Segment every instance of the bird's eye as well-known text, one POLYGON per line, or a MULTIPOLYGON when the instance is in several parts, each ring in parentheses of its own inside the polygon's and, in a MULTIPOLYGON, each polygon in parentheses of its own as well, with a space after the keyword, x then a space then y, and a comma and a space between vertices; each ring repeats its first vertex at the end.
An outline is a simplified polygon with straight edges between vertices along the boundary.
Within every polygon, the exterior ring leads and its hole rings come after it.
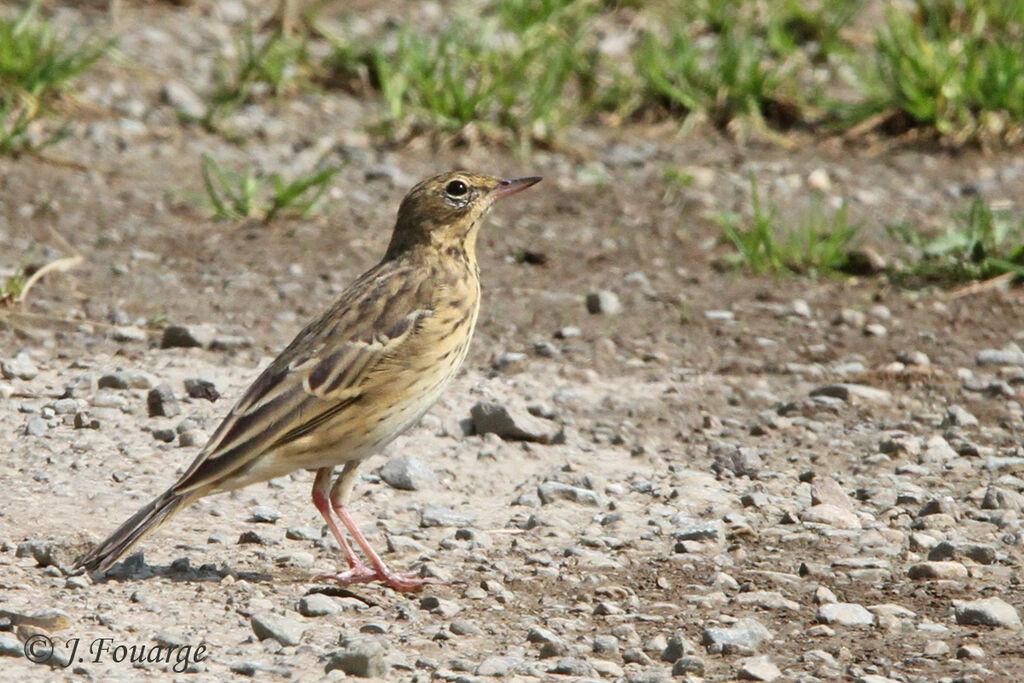
POLYGON ((446 194, 452 197, 460 197, 464 195, 468 192, 468 187, 463 181, 457 180, 453 180, 446 185, 445 190, 446 194))

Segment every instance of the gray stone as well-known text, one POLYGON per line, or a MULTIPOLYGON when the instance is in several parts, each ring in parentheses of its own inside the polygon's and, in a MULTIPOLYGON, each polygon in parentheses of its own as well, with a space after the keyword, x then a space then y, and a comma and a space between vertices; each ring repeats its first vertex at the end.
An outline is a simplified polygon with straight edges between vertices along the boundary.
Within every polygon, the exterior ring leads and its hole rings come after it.
POLYGON ((702 642, 708 652, 728 654, 740 652, 756 652, 764 642, 771 637, 771 633, 765 626, 755 619, 751 618, 739 619, 733 626, 727 628, 713 627, 705 628, 702 635, 702 642))
POLYGON ((951 561, 929 561, 912 565, 908 571, 908 578, 915 580, 963 580, 968 578, 968 571, 962 563, 951 561))
POLYGON ((990 484, 987 488, 981 504, 981 509, 1000 510, 1008 510, 1021 511, 1024 506, 1024 496, 1017 492, 1012 490, 999 487, 990 484))
POLYGON ((120 342, 146 342, 147 336, 145 330, 136 326, 118 326, 112 330, 111 335, 114 340, 120 342))
POLYGON ((593 668, 587 660, 579 657, 564 656, 558 659, 554 666, 547 671, 550 673, 574 676, 587 676, 593 674, 593 668))
POLYGON ((152 417, 160 416, 165 417, 173 417, 181 414, 181 409, 172 389, 167 383, 162 383, 149 391, 147 395, 147 404, 149 415, 152 417))
POLYGON ((188 429, 178 434, 179 447, 197 447, 205 445, 209 438, 208 434, 204 430, 198 429, 188 429))
POLYGON ((849 510, 854 510, 854 505, 852 501, 836 480, 829 476, 818 479, 811 485, 811 500, 813 505, 824 504, 828 504, 849 510))
POLYGON ((264 523, 273 524, 281 518, 281 513, 277 510, 268 506, 259 505, 253 508, 247 521, 253 523, 264 523))
POLYGON ((184 385, 186 392, 191 398, 207 400, 214 403, 220 396, 213 382, 199 378, 191 378, 184 381, 184 385))
POLYGON ((335 614, 341 611, 341 607, 336 599, 330 596, 322 594, 315 593, 301 597, 298 604, 298 610, 301 615, 308 617, 314 617, 325 616, 335 614))
POLYGON ((589 313, 593 314, 610 315, 616 315, 622 312, 622 304, 617 294, 609 290, 599 290, 587 294, 586 299, 586 307, 589 313))
POLYGON ((836 398, 851 403, 866 403, 880 405, 888 405, 892 400, 892 394, 888 391, 858 384, 841 383, 817 387, 808 394, 812 397, 820 396, 836 398))
POLYGON ((749 447, 740 447, 730 452, 717 455, 712 466, 712 470, 717 473, 729 472, 737 476, 746 476, 752 479, 757 478, 763 466, 763 462, 756 449, 749 447))
POLYGON ((971 427, 978 426, 979 422, 978 418, 959 405, 955 405, 948 408, 944 419, 941 426, 946 427, 955 426, 962 427, 971 427))
POLYGON ((978 352, 976 356, 976 363, 979 365, 1018 366, 1024 366, 1024 351, 1016 343, 1010 342, 1001 349, 986 349, 978 352))
POLYGON ((49 428, 47 421, 39 417, 33 417, 28 420, 25 427, 25 433, 30 436, 40 437, 46 434, 49 428))
POLYGON ((672 669, 672 675, 678 677, 682 677, 688 674, 700 677, 703 677, 705 673, 705 664, 702 658, 691 655, 689 656, 684 656, 674 662, 672 669))
POLYGON ((480 435, 493 433, 506 440, 517 440, 537 442, 546 444, 564 441, 564 434, 557 423, 533 416, 527 411, 492 402, 479 402, 471 408, 471 417, 475 433, 480 435))
POLYGON ((421 515, 420 526, 425 528, 434 527, 445 527, 450 526, 459 527, 471 525, 475 518, 470 512, 458 511, 446 507, 434 505, 428 505, 422 510, 421 515))
POLYGON ((197 325, 169 325, 164 328, 161 343, 161 348, 174 348, 178 347, 187 348, 193 347, 210 348, 216 335, 216 327, 206 324, 197 325))
POLYGON ((818 607, 816 617, 819 622, 827 624, 836 624, 849 627, 870 626, 876 620, 873 614, 860 604, 850 603, 827 603, 818 607))
POLYGON ((820 504, 812 506, 801 513, 800 518, 803 522, 829 525, 841 529, 858 529, 862 528, 860 520, 853 512, 848 509, 829 504, 820 504))
POLYGON ((475 671, 476 675, 486 676, 501 677, 506 676, 514 672, 522 663, 522 659, 506 656, 492 655, 485 658, 477 667, 475 671))
POLYGON ((325 673, 338 669, 351 676, 364 677, 386 678, 389 670, 389 665, 386 659, 386 644, 379 637, 371 635, 358 635, 342 639, 340 649, 330 653, 328 662, 325 668, 325 673))
POLYGON ((24 652, 24 646, 15 636, 6 634, 0 634, 0 656, 17 657, 23 656, 24 652))
POLYGON ((397 489, 414 491, 435 488, 437 484, 437 478, 433 470, 426 463, 413 456, 401 455, 390 458, 381 468, 380 476, 387 484, 397 489))
POLYGON ((550 481, 539 485, 537 491, 542 503, 549 504, 559 500, 566 500, 584 505, 595 506, 600 505, 599 496, 593 491, 558 482, 550 481))
POLYGON ((774 681, 782 675, 780 669, 773 663, 768 655, 761 655, 763 656, 752 657, 742 660, 738 669, 737 676, 739 679, 762 681, 774 681))
POLYGON ((273 614, 253 614, 250 621, 254 633, 259 640, 270 638, 278 641, 282 646, 293 646, 299 644, 306 627, 301 621, 273 614))
POLYGON ((161 90, 161 99, 171 106, 180 114, 190 119, 197 120, 202 119, 206 113, 206 108, 201 98, 188 86, 178 81, 166 81, 161 90))
POLYGON ((16 378, 24 380, 30 380, 36 377, 40 373, 38 369, 27 353, 21 352, 11 359, 0 360, 0 372, 4 379, 12 379, 16 378))
POLYGON ((1014 607, 1000 598, 994 597, 971 601, 954 602, 956 621, 959 625, 976 625, 999 626, 1017 630, 1021 629, 1022 623, 1018 613, 1014 607))

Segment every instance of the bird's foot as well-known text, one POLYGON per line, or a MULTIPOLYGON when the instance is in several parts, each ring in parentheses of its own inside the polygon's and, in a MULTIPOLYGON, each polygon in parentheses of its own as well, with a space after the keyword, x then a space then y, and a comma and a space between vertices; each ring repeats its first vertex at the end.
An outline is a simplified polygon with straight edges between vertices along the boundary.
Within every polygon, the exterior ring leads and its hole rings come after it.
POLYGON ((322 579, 334 581, 343 585, 366 583, 377 581, 384 583, 395 590, 403 592, 417 592, 429 585, 447 585, 444 581, 428 577, 423 577, 414 572, 395 572, 386 567, 381 570, 374 569, 363 564, 358 564, 338 574, 321 576, 322 579))

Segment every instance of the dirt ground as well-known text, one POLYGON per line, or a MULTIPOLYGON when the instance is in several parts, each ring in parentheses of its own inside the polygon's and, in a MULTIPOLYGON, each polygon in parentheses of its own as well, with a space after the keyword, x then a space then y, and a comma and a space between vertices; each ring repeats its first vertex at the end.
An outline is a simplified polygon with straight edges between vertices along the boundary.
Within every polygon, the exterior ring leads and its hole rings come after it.
MULTIPOLYGON (((363 132, 375 115, 373 104, 338 92, 306 92, 249 106, 231 122, 247 138, 244 148, 179 119, 162 92, 172 80, 203 92, 213 60, 233 26, 214 2, 126 4, 120 19, 119 58, 105 61, 81 81, 73 136, 40 158, 0 159, 0 270, 45 263, 76 250, 83 263, 36 284, 24 312, 8 314, 0 328, 0 473, 0 666, 9 680, 316 679, 359 675, 346 652, 366 655, 366 672, 388 681, 724 680, 1017 681, 1024 657, 1020 631, 1024 453, 1021 449, 1023 362, 1020 291, 898 288, 883 277, 770 277, 714 267, 727 251, 709 213, 748 210, 751 171, 785 216, 798 216, 817 196, 830 206, 845 198, 867 244, 890 259, 909 257, 883 231, 893 221, 935 231, 973 194, 1020 210, 1024 173, 1020 152, 949 152, 797 138, 794 148, 734 143, 709 130, 680 139, 671 125, 571 130, 564 147, 514 154, 491 146, 439 145, 424 137, 397 148, 378 145, 363 132), (309 500, 310 472, 201 501, 141 544, 143 554, 107 578, 67 575, 71 559, 168 486, 203 444, 182 445, 181 431, 209 434, 245 387, 304 323, 383 253, 401 196, 418 179, 453 167, 511 176, 542 175, 545 182, 494 209, 481 237, 482 311, 471 353, 457 382, 425 419, 365 466, 353 510, 394 567, 416 567, 449 583, 412 596, 371 585, 342 590, 323 578, 343 561, 309 500), (198 171, 200 155, 303 173, 324 159, 339 166, 323 211, 307 219, 212 222, 198 171), (564 430, 564 443, 540 444, 465 433, 471 407, 482 400, 543 414, 542 423, 564 430), (207 648, 186 674, 169 663, 114 661, 118 645, 207 648), (381 479, 380 466, 396 455, 413 456, 435 474, 420 491, 398 490, 381 479), (168 324, 214 327, 218 342, 206 348, 160 348, 168 324), (958 604, 991 598, 1009 603, 999 626, 972 623, 958 604), (170 385, 183 410, 175 417, 149 417, 146 395, 159 382, 170 385), (21 656, 27 638, 51 635, 56 649, 48 668, 21 656), (590 314, 584 298, 603 289, 617 294, 622 312, 590 314), (212 381, 222 399, 189 398, 183 382, 196 377, 212 381), (686 187, 665 183, 664 168, 683 168, 695 181, 686 187), (64 617, 44 628, 24 618, 52 608, 64 617), (99 378, 120 373, 129 386, 117 389, 99 378), (84 652, 105 637, 112 650, 84 652)), ((55 8, 61 27, 104 29, 106 12, 67 4, 55 8)))

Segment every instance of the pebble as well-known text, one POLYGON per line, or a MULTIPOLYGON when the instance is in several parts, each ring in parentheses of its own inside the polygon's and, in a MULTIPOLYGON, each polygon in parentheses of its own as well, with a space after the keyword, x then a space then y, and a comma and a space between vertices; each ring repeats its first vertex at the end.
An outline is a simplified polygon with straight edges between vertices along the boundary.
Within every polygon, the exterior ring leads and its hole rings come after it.
POLYGON ((315 617, 331 615, 340 612, 342 608, 336 599, 330 596, 317 593, 301 597, 298 604, 298 612, 302 615, 308 617, 315 617))
POLYGON ((186 392, 191 398, 207 400, 214 403, 221 395, 217 390, 214 383, 208 380, 196 378, 192 378, 184 380, 184 385, 186 392))
POLYGON ((260 523, 273 524, 281 518, 281 513, 277 510, 268 506, 259 505, 251 509, 249 518, 246 520, 251 523, 260 523))
POLYGON ((915 580, 962 580, 968 578, 968 572, 965 566, 961 563, 953 561, 930 561, 917 564, 911 566, 908 571, 908 577, 915 580))
POLYGON ((862 605, 853 603, 827 603, 819 606, 816 615, 818 621, 827 624, 834 624, 849 627, 871 626, 875 620, 875 616, 862 605))
POLYGON ((11 359, 0 360, 0 372, 4 379, 13 379, 32 380, 39 374, 39 370, 29 356, 25 352, 21 352, 11 359))
POLYGON ((327 672, 336 669, 343 671, 347 675, 366 678, 387 678, 390 667, 386 659, 386 644, 376 635, 359 635, 342 638, 339 649, 328 654, 328 662, 325 668, 327 672))
POLYGON ((549 673, 573 676, 587 676, 593 674, 593 667, 585 658, 566 656, 558 659, 554 666, 548 669, 549 673))
POLYGON ((986 349, 978 352, 976 356, 976 363, 979 365, 1016 366, 1024 366, 1024 351, 1015 342, 1010 342, 1001 349, 986 349))
POLYGON ((705 673, 705 664, 703 659, 697 656, 690 655, 684 656, 674 662, 671 672, 673 676, 682 677, 691 674, 699 677, 703 677, 705 673))
POLYGON ((169 325, 164 328, 161 341, 161 348, 189 348, 194 347, 209 348, 216 337, 216 329, 213 325, 201 324, 199 325, 169 325))
POLYGON ((274 614, 252 614, 250 621, 253 632, 259 640, 271 638, 277 641, 284 646, 291 646, 298 645, 307 626, 300 621, 274 614))
POLYGON ((617 294, 609 290, 599 290, 594 292, 588 293, 585 300, 587 311, 592 314, 599 315, 617 315, 622 312, 622 304, 617 294))
POLYGON ((164 83, 161 90, 161 99, 171 106, 180 114, 190 119, 197 120, 202 119, 206 113, 206 107, 201 98, 190 88, 181 82, 172 80, 164 83))
POLYGON ((817 504, 803 511, 800 516, 801 521, 808 523, 826 524, 841 529, 861 529, 862 525, 857 515, 848 509, 829 504, 817 504))
POLYGON ((120 342, 146 342, 148 338, 147 333, 142 328, 135 326, 117 326, 111 331, 111 335, 114 340, 120 342))
POLYGON ((516 668, 522 665, 522 660, 514 657, 495 655, 491 655, 482 660, 476 669, 475 674, 483 676, 504 677, 514 672, 516 668))
POLYGON ((431 489, 436 487, 438 483, 436 473, 425 463, 416 457, 407 455, 398 455, 390 458, 380 469, 380 476, 387 484, 396 489, 413 491, 431 489))
POLYGON ((810 391, 810 397, 821 396, 836 398, 846 402, 855 403, 859 402, 878 405, 887 405, 891 403, 893 397, 889 391, 857 384, 848 384, 844 383, 821 386, 810 391))
POLYGON ((480 435, 493 433, 505 440, 519 440, 549 444, 564 440, 564 434, 557 423, 533 416, 526 410, 497 403, 484 401, 478 403, 472 407, 470 415, 475 433, 480 435))
POLYGON ((30 436, 40 437, 46 434, 49 428, 47 421, 39 417, 35 417, 29 419, 25 427, 25 433, 30 436))
POLYGON ((737 673, 737 677, 745 680, 768 681, 773 681, 781 677, 782 673, 778 667, 773 663, 768 655, 760 655, 762 656, 751 657, 740 661, 737 673))
POLYGON ((954 601, 956 623, 962 625, 977 625, 998 626, 1018 630, 1022 627, 1021 620, 1017 611, 1014 607, 1000 598, 994 597, 971 601, 954 601))
POLYGON ((537 492, 542 504, 549 504, 561 500, 565 500, 589 506, 596 506, 600 505, 599 497, 594 491, 572 486, 559 482, 550 481, 539 484, 537 492))
POLYGON ((204 430, 198 429, 188 429, 178 434, 178 438, 179 446, 184 448, 193 447, 200 447, 206 444, 209 439, 208 435, 204 430))
POLYGON ((150 390, 147 395, 147 406, 150 417, 174 417, 181 414, 181 408, 170 386, 166 383, 162 383, 150 390))
POLYGON ((434 505, 428 505, 421 512, 420 526, 424 528, 437 527, 459 527, 468 526, 472 524, 475 518, 472 513, 464 511, 458 511, 446 507, 434 505))
POLYGON ((702 642, 709 653, 736 654, 756 652, 764 642, 772 637, 770 631, 756 619, 744 617, 728 628, 712 627, 705 628, 702 634, 702 642))

